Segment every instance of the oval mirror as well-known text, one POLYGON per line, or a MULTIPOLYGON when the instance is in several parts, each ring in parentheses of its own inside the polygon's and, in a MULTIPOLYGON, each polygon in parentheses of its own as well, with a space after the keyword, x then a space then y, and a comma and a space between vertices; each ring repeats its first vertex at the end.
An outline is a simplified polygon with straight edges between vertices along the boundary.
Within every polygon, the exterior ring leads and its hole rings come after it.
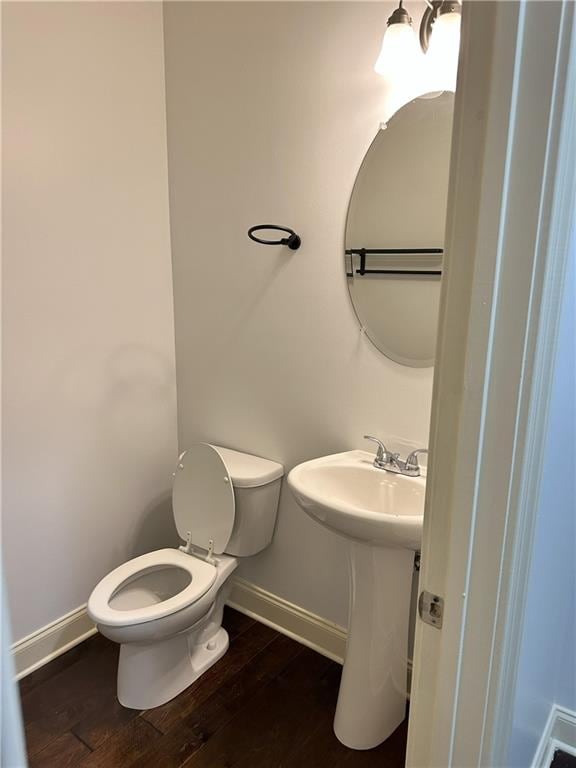
POLYGON ((413 367, 428 367, 434 364, 445 227, 454 94, 447 92, 419 98, 400 109, 377 135, 368 150, 357 176, 349 205, 345 237, 345 265, 350 296, 358 319, 367 336, 381 352, 396 362, 413 367))

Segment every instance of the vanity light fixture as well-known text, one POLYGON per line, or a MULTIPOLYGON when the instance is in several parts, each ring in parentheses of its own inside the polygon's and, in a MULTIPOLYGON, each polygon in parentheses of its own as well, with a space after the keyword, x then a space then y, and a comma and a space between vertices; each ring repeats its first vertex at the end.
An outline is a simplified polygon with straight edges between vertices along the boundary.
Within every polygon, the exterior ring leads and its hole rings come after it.
POLYGON ((460 40, 461 3, 457 0, 427 0, 419 31, 420 47, 418 46, 410 15, 400 0, 399 5, 388 19, 380 53, 374 67, 375 71, 396 86, 411 93, 414 89, 422 91, 427 90, 455 90, 457 65, 460 40), (431 84, 424 88, 424 82, 431 84))

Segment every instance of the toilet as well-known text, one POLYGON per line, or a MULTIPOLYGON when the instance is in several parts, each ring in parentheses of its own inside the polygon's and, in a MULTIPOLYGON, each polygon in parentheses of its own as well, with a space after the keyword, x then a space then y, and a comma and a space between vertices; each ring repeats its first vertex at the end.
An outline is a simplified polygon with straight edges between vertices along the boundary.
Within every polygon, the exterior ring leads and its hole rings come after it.
POLYGON ((198 443, 180 455, 174 477, 172 496, 174 517, 179 535, 185 544, 176 549, 162 549, 129 560, 104 577, 89 596, 88 613, 103 635, 120 644, 118 675, 118 699, 124 707, 148 710, 169 701, 190 685, 226 653, 229 643, 227 632, 221 625, 224 605, 230 591, 230 576, 237 566, 237 558, 252 556, 270 544, 275 525, 283 466, 270 460, 205 443, 198 443))

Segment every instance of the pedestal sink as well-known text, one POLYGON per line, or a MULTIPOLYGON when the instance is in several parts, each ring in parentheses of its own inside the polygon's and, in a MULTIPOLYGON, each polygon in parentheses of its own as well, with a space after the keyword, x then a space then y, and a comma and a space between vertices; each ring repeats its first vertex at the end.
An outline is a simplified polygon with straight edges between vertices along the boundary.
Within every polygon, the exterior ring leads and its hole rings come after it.
POLYGON ((408 632, 414 552, 420 548, 424 509, 425 481, 423 477, 409 477, 373 467, 373 454, 358 450, 311 460, 295 467, 288 476, 288 484, 301 508, 321 525, 350 540, 351 605, 347 647, 334 724, 335 735, 345 745, 355 749, 370 749, 385 740, 405 718, 407 686, 408 632))

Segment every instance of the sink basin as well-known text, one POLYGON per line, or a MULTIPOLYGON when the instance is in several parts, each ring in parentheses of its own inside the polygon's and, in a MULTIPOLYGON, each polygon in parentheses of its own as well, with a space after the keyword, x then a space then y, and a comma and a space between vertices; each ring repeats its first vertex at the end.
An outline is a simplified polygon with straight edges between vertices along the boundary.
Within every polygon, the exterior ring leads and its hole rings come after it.
POLYGON ((425 492, 425 479, 421 477, 414 478, 392 473, 373 467, 373 455, 364 451, 357 450, 312 460, 296 466, 288 475, 288 483, 300 506, 318 522, 335 532, 356 540, 378 545, 419 550, 422 532, 425 492))
POLYGON ((419 549, 422 533, 425 493, 425 478, 404 476, 373 467, 374 454, 358 450, 315 459, 296 466, 288 475, 288 484, 299 505, 312 519, 331 531, 350 541, 350 615, 345 658, 334 722, 335 735, 347 746, 356 749, 371 749, 389 737, 405 718, 408 687, 408 635, 411 593, 414 570, 414 551, 419 549))

